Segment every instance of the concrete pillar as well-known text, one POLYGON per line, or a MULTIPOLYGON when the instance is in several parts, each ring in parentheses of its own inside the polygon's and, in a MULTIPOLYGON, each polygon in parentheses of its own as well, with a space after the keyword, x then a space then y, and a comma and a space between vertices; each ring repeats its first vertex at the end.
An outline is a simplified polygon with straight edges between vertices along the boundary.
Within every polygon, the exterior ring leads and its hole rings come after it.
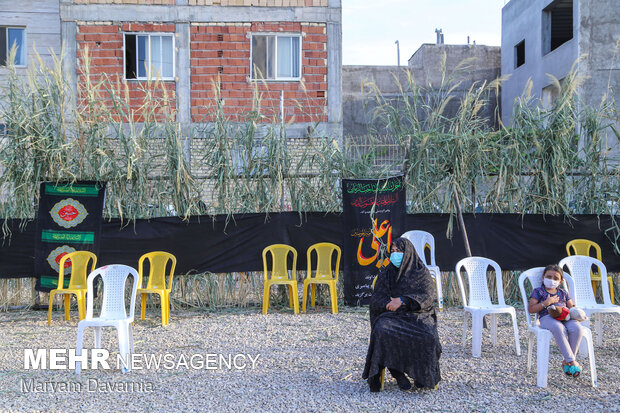
POLYGON ((327 77, 328 89, 327 93, 328 105, 328 133, 333 137, 338 139, 340 146, 343 144, 342 115, 342 35, 341 0, 329 0, 329 10, 331 15, 327 24, 327 61, 328 72, 327 77))
MULTIPOLYGON (((61 21, 61 38, 62 43, 61 47, 62 59, 62 67, 63 77, 70 86, 72 93, 72 99, 71 104, 66 106, 75 108, 77 104, 77 77, 76 73, 77 63, 77 44, 76 40, 77 30, 77 23, 73 21, 61 21)), ((69 121, 73 120, 70 115, 74 112, 70 110, 65 115, 69 121)))
POLYGON ((177 118, 182 134, 186 135, 184 147, 186 157, 190 162, 190 143, 189 136, 191 125, 191 86, 190 49, 190 23, 176 23, 176 47, 177 51, 176 62, 176 78, 177 118))

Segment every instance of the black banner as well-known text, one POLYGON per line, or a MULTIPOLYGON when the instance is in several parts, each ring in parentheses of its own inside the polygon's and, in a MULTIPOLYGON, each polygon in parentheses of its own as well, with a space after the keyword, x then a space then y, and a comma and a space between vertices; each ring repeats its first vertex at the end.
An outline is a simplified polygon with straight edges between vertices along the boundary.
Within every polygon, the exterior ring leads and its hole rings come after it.
MULTIPOLYGON (((79 250, 87 250, 98 254, 105 189, 105 183, 79 181, 71 184, 45 182, 41 184, 34 255, 34 272, 37 279, 36 289, 40 291, 49 291, 57 287, 60 258, 67 254, 79 250)), ((64 268, 68 271, 71 265, 70 260, 66 260, 64 268)), ((65 277, 65 288, 69 283, 70 277, 65 277)))
POLYGON ((406 209, 405 198, 405 190, 402 177, 394 177, 383 180, 342 180, 344 239, 343 258, 344 298, 347 305, 367 304, 372 291, 372 282, 380 268, 389 264, 388 251, 392 238, 403 233, 406 209))
MULTIPOLYGON (((136 267, 139 257, 146 252, 158 250, 170 251, 178 258, 176 274, 210 271, 217 273, 253 271, 262 271, 261 251, 266 246, 275 243, 287 243, 298 250, 298 269, 305 269, 306 250, 312 243, 327 241, 344 247, 343 215, 339 213, 285 213, 202 216, 191 217, 186 222, 176 217, 159 218, 122 223, 118 218, 102 222, 98 266, 118 263, 136 267)), ((463 214, 473 254, 493 259, 505 270, 523 270, 556 262, 566 256, 565 244, 572 239, 583 238, 595 241, 601 246, 603 261, 609 272, 620 272, 620 255, 616 254, 611 240, 616 236, 612 217, 608 215, 577 215, 572 218, 548 215, 492 214, 463 214)), ((23 222, 11 218, 3 223, 12 233, 0 243, 0 278, 33 277, 36 236, 36 221, 23 222)), ((429 232, 435 237, 437 265, 444 271, 453 271, 456 262, 466 255, 456 218, 451 240, 446 237, 449 214, 407 214, 401 231, 392 230, 392 238, 407 230, 419 229, 429 232)))

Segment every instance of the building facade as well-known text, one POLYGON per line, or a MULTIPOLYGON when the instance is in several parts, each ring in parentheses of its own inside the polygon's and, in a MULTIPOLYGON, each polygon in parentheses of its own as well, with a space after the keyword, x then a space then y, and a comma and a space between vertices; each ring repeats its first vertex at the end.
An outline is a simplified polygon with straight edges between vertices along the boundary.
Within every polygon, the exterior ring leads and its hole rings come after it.
POLYGON ((543 105, 550 105, 558 94, 550 76, 562 81, 579 58, 579 74, 585 79, 578 92, 582 103, 596 108, 601 104, 603 97, 611 91, 620 90, 620 30, 620 8, 617 0, 510 0, 502 9, 502 54, 501 58, 502 76, 510 76, 502 83, 502 119, 505 124, 510 125, 515 101, 524 91, 530 80, 532 85, 531 94, 542 99, 543 105))
MULTIPOLYGON (((84 98, 81 87, 86 81, 97 82, 103 75, 114 81, 126 82, 135 121, 141 121, 139 108, 145 96, 145 83, 156 78, 164 85, 166 98, 178 122, 184 127, 213 120, 213 108, 219 106, 229 121, 242 120, 244 114, 257 109, 257 91, 260 96, 260 110, 266 122, 279 121, 288 124, 289 136, 304 136, 309 126, 327 136, 341 136, 341 0, 38 0, 27 2, 0 0, 0 52, 7 56, 11 45, 15 44, 18 50, 17 73, 25 73, 28 67, 36 63, 34 47, 46 63, 51 64, 53 54, 60 54, 61 44, 64 49, 63 68, 66 77, 75 90, 78 101, 84 98)), ((6 76, 6 68, 0 66, 0 83, 6 76)))

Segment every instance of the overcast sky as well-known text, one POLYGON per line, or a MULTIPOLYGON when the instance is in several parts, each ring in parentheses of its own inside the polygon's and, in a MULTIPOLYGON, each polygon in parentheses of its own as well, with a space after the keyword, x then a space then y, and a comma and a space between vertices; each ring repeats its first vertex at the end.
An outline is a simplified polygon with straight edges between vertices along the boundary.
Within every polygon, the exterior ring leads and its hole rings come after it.
POLYGON ((442 29, 444 34, 444 43, 449 44, 467 44, 467 36, 478 44, 499 46, 501 41, 501 9, 508 0, 342 0, 343 50, 343 65, 397 65, 397 48, 394 41, 399 40, 401 65, 407 65, 408 58, 424 43, 436 43, 435 29, 442 29))

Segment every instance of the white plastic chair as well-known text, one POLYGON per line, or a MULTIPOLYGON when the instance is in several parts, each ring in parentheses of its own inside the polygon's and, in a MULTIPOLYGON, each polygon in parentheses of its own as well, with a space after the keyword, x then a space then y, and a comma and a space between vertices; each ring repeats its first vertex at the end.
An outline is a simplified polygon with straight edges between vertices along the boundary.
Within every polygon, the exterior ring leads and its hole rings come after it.
MULTIPOLYGON (((519 277, 518 281, 527 321, 528 329, 528 342, 527 371, 530 372, 534 339, 536 339, 537 383, 538 387, 547 387, 547 383, 549 362, 549 348, 553 337, 551 331, 539 327, 538 313, 534 314, 530 314, 528 310, 529 300, 525 290, 525 280, 528 279, 533 289, 542 285, 542 279, 544 267, 536 267, 523 272, 519 277)), ((593 342, 591 330, 584 326, 584 336, 587 346, 587 351, 590 364, 591 381, 593 387, 597 387, 597 377, 593 346, 593 342)), ((574 283, 572 277, 566 273, 564 273, 565 284, 564 289, 568 283, 568 291, 571 298, 574 290, 574 283)))
POLYGON ((436 282, 438 304, 440 311, 443 311, 443 298, 441 276, 440 268, 436 265, 435 258, 435 246, 434 237, 428 232, 417 230, 412 230, 403 234, 402 237, 408 239, 413 245, 417 254, 422 260, 436 282), (430 253, 430 263, 426 262, 425 250, 428 246, 430 253))
MULTIPOLYGON (((606 268, 602 262, 595 258, 587 256, 575 255, 563 259, 558 263, 561 268, 567 268, 574 281, 575 286, 574 293, 574 303, 583 310, 590 319, 592 315, 597 314, 596 319, 593 320, 597 334, 597 345, 602 345, 602 320, 601 313, 615 313, 620 314, 620 306, 611 303, 609 288, 608 283, 604 282, 600 283, 603 295, 603 303, 597 303, 590 279, 592 264, 597 267, 602 280, 607 280, 607 274, 606 268)), ((585 321, 584 325, 589 326, 589 321, 585 321)))
MULTIPOLYGON (((86 327, 95 327, 95 348, 101 348, 101 327, 107 326, 116 327, 118 334, 120 356, 127 362, 127 367, 123 366, 123 372, 129 371, 130 367, 129 354, 134 352, 132 325, 134 318, 135 302, 139 276, 137 271, 132 267, 124 265, 109 265, 97 269, 89 274, 87 281, 87 309, 85 319, 78 323, 78 329, 76 355, 81 357, 83 344, 83 333, 86 327), (93 281, 97 276, 101 276, 103 283, 103 294, 101 311, 99 317, 93 317, 93 281), (125 285, 129 275, 133 275, 129 313, 128 317, 125 306, 125 285)), ((77 361, 75 367, 76 375, 81 373, 81 362, 77 361)))
POLYGON ((517 355, 521 354, 519 342, 519 336, 515 309, 511 306, 505 304, 503 293, 503 286, 500 267, 497 263, 489 259, 481 257, 468 257, 459 261, 456 265, 456 274, 464 306, 463 347, 466 343, 467 327, 467 314, 470 313, 472 318, 472 357, 481 357, 481 352, 483 321, 484 316, 488 314, 491 319, 491 331, 493 346, 497 341, 497 314, 506 313, 511 315, 513 325, 516 351, 517 355), (489 266, 495 270, 498 304, 493 304, 490 297, 487 280, 487 270, 489 266), (468 303, 463 282, 460 271, 464 268, 468 277, 469 295, 468 303))

